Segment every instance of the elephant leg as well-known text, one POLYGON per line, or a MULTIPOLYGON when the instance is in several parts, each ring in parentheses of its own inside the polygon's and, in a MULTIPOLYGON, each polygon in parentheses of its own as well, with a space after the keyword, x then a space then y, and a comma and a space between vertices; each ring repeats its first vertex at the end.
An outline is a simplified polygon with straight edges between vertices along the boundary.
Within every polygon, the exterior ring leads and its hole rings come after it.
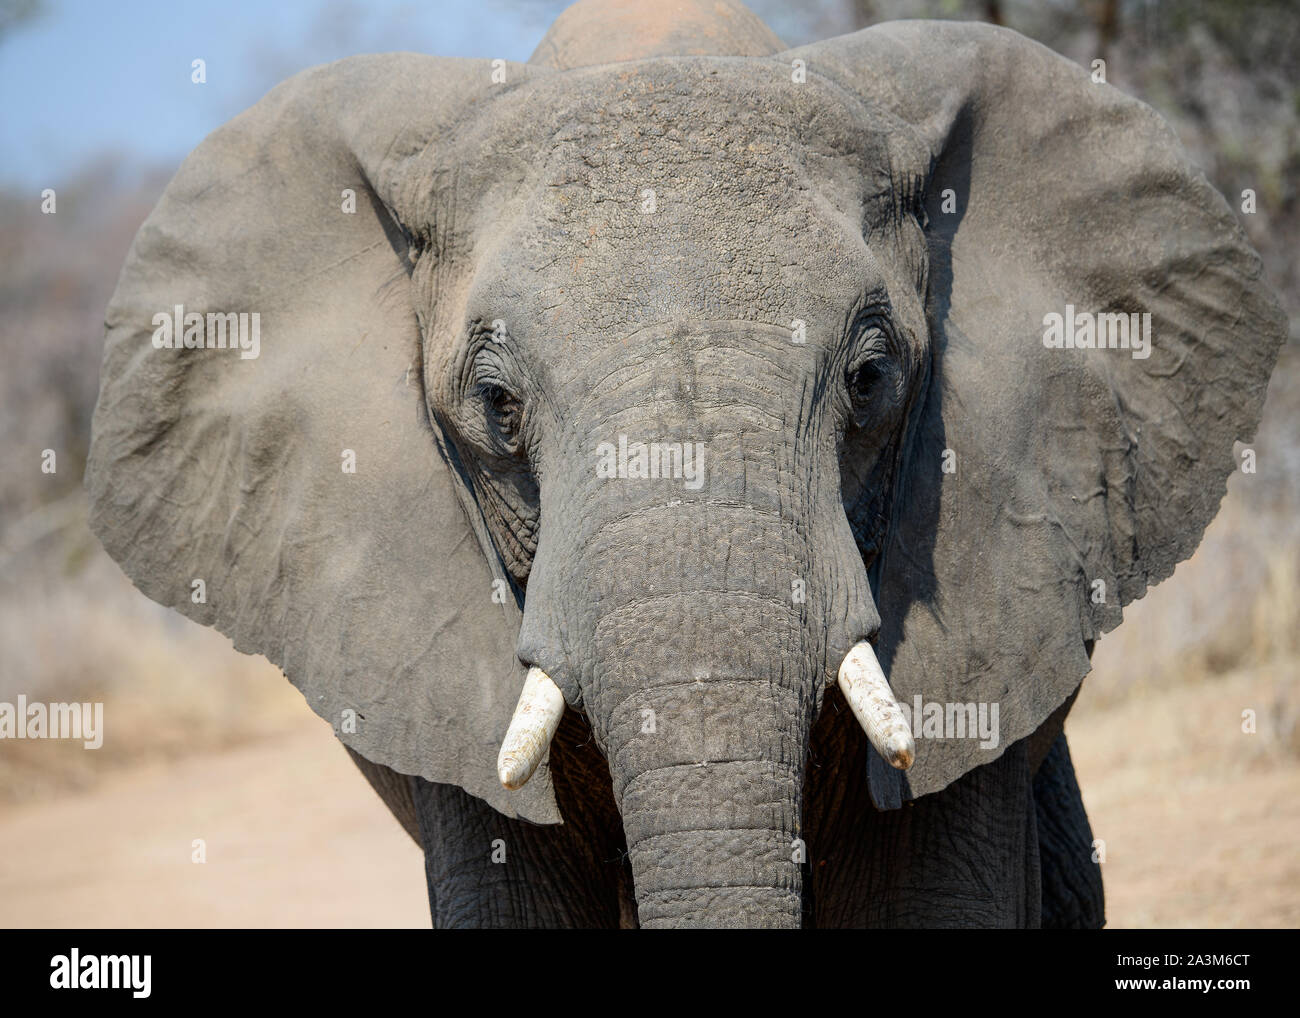
POLYGON ((636 925, 630 874, 607 769, 584 724, 569 710, 551 746, 551 768, 563 825, 539 825, 506 817, 458 787, 409 777, 425 862, 431 912, 434 928, 616 928, 636 925))
POLYGON ((1065 735, 1061 733, 1053 742, 1032 782, 1039 839, 1042 892, 1042 927, 1047 928, 1100 928, 1105 924, 1103 887, 1100 867, 1093 859, 1093 837, 1076 779, 1065 735))
POLYGON ((618 926, 617 901, 581 872, 578 861, 585 858, 561 827, 538 826, 505 817, 455 785, 435 784, 416 777, 414 791, 423 845, 431 915, 435 928, 594 928, 618 926))
POLYGON ((811 767, 806 824, 811 894, 805 905, 817 927, 917 928, 922 927, 1037 927, 1040 922, 1039 846, 1026 741, 1011 745, 998 760, 974 769, 947 788, 892 811, 877 811, 870 801, 865 783, 867 743, 843 703, 826 711, 813 748, 824 767, 811 767))

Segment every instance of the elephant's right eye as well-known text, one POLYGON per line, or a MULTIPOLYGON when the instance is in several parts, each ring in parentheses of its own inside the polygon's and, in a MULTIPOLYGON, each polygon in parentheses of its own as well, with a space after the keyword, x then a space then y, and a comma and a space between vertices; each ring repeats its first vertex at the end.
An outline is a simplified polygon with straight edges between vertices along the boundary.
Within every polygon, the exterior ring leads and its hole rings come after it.
POLYGON ((522 426, 523 406, 519 399, 499 385, 490 384, 483 387, 481 394, 486 407, 488 429, 491 435, 512 453, 517 451, 522 426))

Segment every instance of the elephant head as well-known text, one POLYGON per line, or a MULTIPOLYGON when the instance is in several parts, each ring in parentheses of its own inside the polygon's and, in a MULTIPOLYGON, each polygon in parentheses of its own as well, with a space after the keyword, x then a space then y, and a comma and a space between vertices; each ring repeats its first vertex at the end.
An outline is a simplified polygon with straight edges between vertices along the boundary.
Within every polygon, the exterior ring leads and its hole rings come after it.
POLYGON ((459 786, 510 816, 561 823, 543 755, 560 711, 583 711, 609 764, 644 924, 799 925, 801 802, 811 727, 821 711, 843 709, 837 678, 876 747, 865 780, 881 810, 939 790, 1037 729, 1085 677, 1089 644, 1195 547, 1224 493, 1234 441, 1251 437, 1285 323, 1240 227, 1155 113, 1017 33, 969 23, 892 23, 788 52, 738 4, 691 5, 667 28, 627 4, 602 17, 571 9, 526 64, 401 54, 355 57, 299 74, 208 138, 186 161, 136 239, 112 302, 88 475, 95 532, 143 592, 274 660, 354 751, 400 772, 459 786), (995 704, 996 738, 933 738, 898 711, 920 702, 995 704), (256 314, 257 344, 213 338, 235 313, 256 314))

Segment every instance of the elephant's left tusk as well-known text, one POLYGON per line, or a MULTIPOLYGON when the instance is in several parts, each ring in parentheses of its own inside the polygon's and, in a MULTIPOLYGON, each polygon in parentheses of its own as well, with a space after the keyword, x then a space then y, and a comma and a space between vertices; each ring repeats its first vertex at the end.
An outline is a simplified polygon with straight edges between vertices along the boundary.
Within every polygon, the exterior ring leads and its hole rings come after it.
POLYGON ((498 759, 498 776, 505 789, 516 790, 524 786, 533 774, 547 751, 564 711, 565 701, 562 692, 541 668, 533 667, 528 670, 523 689, 501 747, 498 759))
POLYGON ((906 770, 912 765, 915 754, 915 744, 910 728, 895 698, 870 644, 862 640, 849 651, 839 669, 838 684, 855 716, 865 731, 872 746, 895 768, 906 770))

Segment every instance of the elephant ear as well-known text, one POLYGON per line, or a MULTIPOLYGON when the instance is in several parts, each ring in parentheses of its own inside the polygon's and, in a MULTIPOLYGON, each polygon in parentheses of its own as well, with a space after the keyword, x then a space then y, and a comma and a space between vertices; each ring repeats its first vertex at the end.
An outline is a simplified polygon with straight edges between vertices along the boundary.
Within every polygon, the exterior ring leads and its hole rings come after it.
POLYGON ((971 23, 891 23, 795 51, 809 66, 862 99, 869 117, 908 124, 921 156, 907 172, 927 181, 925 204, 930 260, 931 375, 912 420, 892 532, 875 577, 882 619, 881 652, 898 698, 910 707, 922 696, 916 763, 905 776, 872 759, 870 779, 874 800, 883 808, 938 790, 1033 731, 1073 692, 1089 669, 1089 643, 1121 622, 1121 611, 1192 553, 1217 510, 1234 464, 1233 443, 1253 437, 1286 320, 1261 278, 1261 264, 1224 200, 1204 179, 1159 115, 1049 50, 1010 31, 971 23), (1045 346, 1052 314, 1065 317, 1068 305, 1079 312, 1150 314, 1150 357, 1128 349, 1061 349, 1045 346), (975 704, 998 706, 997 740, 937 736, 927 705, 975 704))
MULTIPOLYGON (((346 744, 371 761, 437 782, 459 785, 505 814, 547 823, 560 821, 547 772, 516 793, 500 788, 494 761, 524 679, 514 651, 521 617, 503 574, 475 535, 481 531, 439 450, 424 395, 422 333, 411 298, 406 211, 455 204, 464 222, 489 186, 485 174, 456 173, 455 195, 437 193, 447 174, 420 173, 435 151, 447 158, 448 134, 489 117, 492 98, 514 86, 493 84, 490 63, 398 54, 352 58, 299 74, 211 136, 187 159, 135 239, 107 314, 107 339, 87 477, 94 532, 144 594, 230 636, 237 650, 264 655, 279 666, 346 744), (248 313, 247 348, 166 349, 165 315, 178 316, 177 337, 196 311, 210 340, 217 338, 208 314, 248 313)), ((420 220, 442 264, 465 239, 447 223, 420 220)), ((514 84, 543 72, 512 65, 507 76, 514 84)))

